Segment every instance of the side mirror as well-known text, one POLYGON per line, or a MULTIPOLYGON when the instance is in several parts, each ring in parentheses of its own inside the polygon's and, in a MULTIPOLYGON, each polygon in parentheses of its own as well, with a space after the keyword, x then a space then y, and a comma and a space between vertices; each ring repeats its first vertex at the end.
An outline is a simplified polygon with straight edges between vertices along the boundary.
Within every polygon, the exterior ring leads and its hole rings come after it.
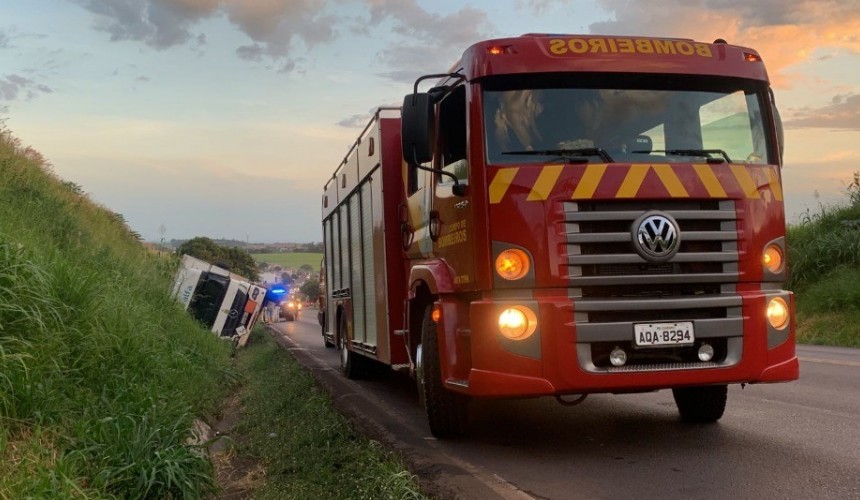
POLYGON ((785 147, 784 140, 784 129, 780 114, 775 102, 775 96, 772 89, 770 87, 768 90, 772 108, 777 136, 777 140, 779 152, 780 162, 781 164, 783 162, 784 148, 785 147))
POLYGON ((773 110, 776 126, 777 138, 779 151, 780 161, 782 164, 784 153, 785 144, 784 135, 784 131, 782 121, 778 109, 774 105, 773 110))
POLYGON ((403 159, 409 164, 422 164, 432 160, 433 152, 433 145, 435 141, 434 113, 433 100, 429 93, 416 93, 407 95, 403 100, 401 134, 403 159))

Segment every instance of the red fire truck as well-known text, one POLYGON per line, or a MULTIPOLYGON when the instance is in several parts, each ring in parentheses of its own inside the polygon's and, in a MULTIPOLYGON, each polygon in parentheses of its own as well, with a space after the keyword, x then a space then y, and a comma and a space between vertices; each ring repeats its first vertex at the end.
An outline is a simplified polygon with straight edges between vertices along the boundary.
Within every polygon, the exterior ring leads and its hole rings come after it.
POLYGON ((414 374, 433 435, 450 437, 466 430, 468 399, 552 396, 571 405, 591 393, 629 393, 671 388, 683 421, 714 422, 724 414, 728 384, 790 381, 798 378, 792 293, 782 288, 786 273, 783 193, 781 185, 782 127, 762 59, 757 51, 718 40, 707 44, 685 39, 529 34, 520 37, 485 41, 470 46, 448 73, 421 77, 400 108, 379 108, 324 188, 322 206, 327 284, 325 338, 340 349, 343 373, 357 378, 371 359, 414 374), (418 87, 427 79, 435 85, 421 93, 418 87))

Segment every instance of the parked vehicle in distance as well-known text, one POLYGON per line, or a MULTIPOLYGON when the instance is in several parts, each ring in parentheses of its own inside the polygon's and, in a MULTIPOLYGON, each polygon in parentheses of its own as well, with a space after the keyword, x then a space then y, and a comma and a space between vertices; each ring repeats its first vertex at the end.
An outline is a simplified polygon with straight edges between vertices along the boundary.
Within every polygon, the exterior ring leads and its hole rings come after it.
POLYGON ((294 321, 298 319, 302 306, 301 302, 293 298, 290 298, 281 304, 281 317, 286 321, 294 321))

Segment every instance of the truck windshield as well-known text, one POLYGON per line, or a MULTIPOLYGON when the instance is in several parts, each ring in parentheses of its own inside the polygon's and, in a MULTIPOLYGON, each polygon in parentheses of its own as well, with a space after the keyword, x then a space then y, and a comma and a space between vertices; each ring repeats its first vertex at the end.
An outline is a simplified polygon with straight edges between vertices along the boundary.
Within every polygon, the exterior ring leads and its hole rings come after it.
POLYGON ((684 163, 776 163, 762 109, 766 100, 766 83, 732 78, 681 76, 615 74, 609 75, 555 74, 542 76, 490 78, 484 82, 483 100, 486 158, 489 164, 518 164, 556 162, 684 163))

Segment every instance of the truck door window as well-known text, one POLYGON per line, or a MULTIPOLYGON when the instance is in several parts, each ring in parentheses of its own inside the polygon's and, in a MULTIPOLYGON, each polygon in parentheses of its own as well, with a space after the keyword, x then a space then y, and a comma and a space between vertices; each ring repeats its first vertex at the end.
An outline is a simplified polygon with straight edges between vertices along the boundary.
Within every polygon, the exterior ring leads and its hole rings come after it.
POLYGON ((730 158, 749 163, 766 163, 767 160, 761 110, 755 94, 745 94, 741 91, 730 94, 724 95, 703 105, 700 109, 700 122, 702 126, 702 141, 704 149, 723 149, 730 158))
MULTIPOLYGON (((439 167, 457 176, 458 180, 465 182, 468 178, 466 115, 465 85, 460 85, 442 99, 439 109, 439 122, 438 126, 439 148, 438 155, 439 167)), ((438 182, 452 182, 451 178, 447 176, 437 176, 438 182)))

